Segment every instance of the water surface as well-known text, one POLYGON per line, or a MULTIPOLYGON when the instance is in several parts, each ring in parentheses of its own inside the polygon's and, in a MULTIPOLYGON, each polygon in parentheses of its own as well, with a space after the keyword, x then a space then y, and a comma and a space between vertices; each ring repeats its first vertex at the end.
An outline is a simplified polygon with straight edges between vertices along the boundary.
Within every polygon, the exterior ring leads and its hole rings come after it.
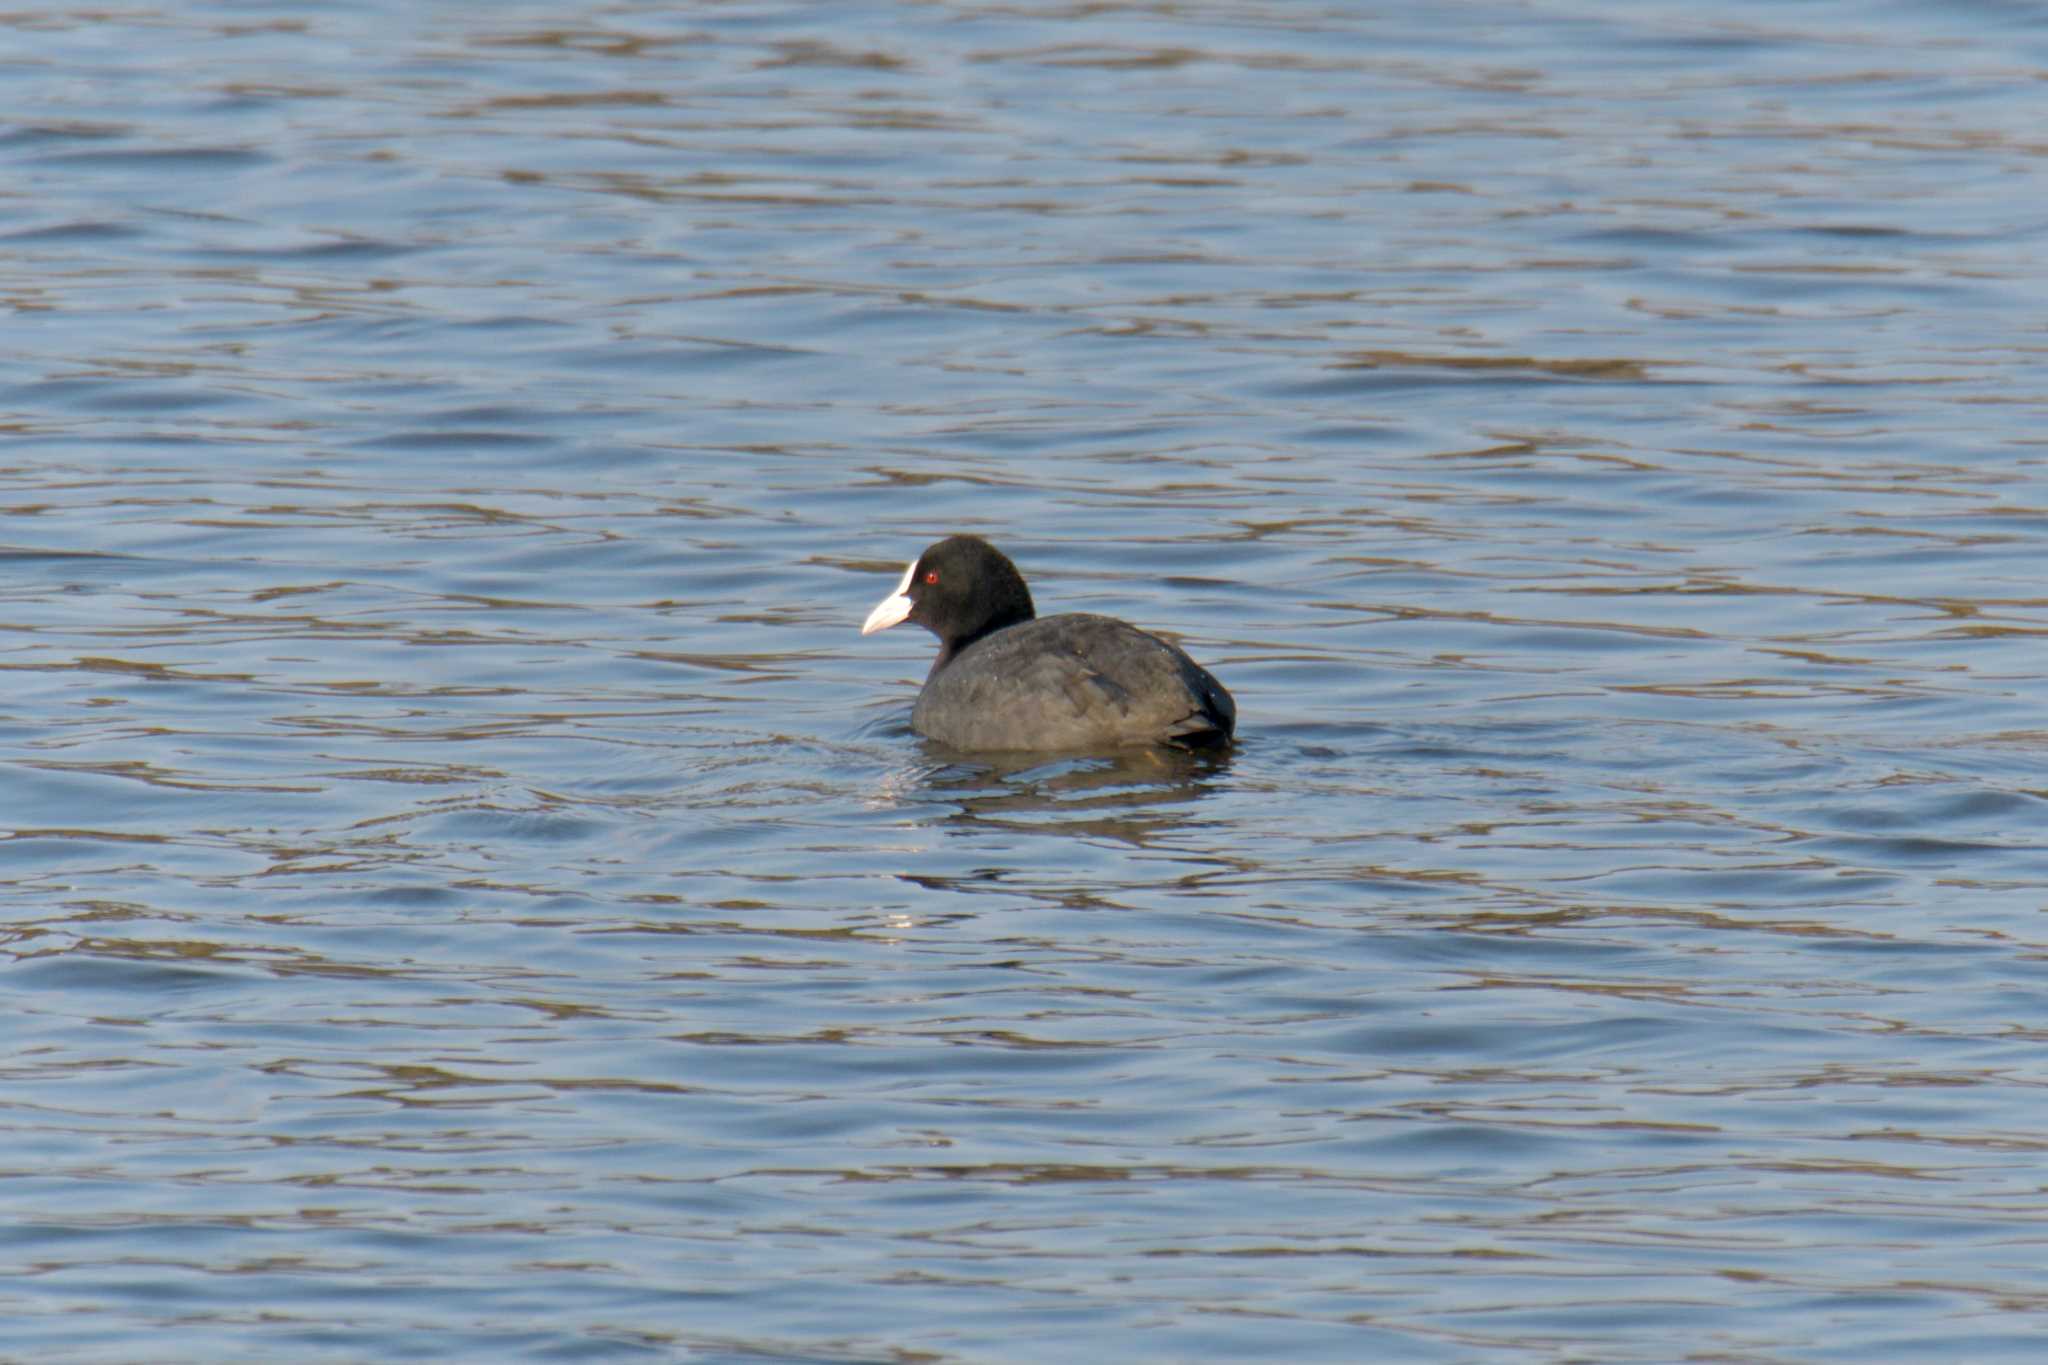
POLYGON ((2044 544, 2044 21, 2022 6, 1473 4, 1424 13, 1333 5, 285 5, 256 1, 0 19, 0 434, 0 872, 10 993, 0 1237, 7 1352, 77 1360, 651 1359, 2036 1360, 2048 1312, 2043 1250, 2044 544), (928 749, 906 725, 932 642, 855 628, 925 542, 964 529, 998 540, 1047 608, 1112 612, 1174 635, 1235 691, 1242 743, 1214 763, 1145 755, 981 761, 928 749))

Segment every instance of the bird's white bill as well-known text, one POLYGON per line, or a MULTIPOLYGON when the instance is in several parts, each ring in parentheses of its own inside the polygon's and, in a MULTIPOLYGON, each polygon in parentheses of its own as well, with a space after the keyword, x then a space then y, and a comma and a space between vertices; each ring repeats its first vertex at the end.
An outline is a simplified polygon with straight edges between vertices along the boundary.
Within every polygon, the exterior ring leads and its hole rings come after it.
POLYGON ((868 635, 898 624, 908 617, 914 605, 907 593, 917 564, 913 559, 893 593, 876 605, 866 618, 861 628, 861 634, 868 635))

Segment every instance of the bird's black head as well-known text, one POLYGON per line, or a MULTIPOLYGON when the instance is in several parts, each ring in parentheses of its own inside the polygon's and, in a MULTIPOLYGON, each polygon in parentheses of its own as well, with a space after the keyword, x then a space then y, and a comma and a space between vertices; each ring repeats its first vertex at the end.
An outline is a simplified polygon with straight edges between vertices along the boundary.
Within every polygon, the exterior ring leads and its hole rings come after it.
POLYGON ((1034 605, 1022 575, 1005 555, 977 536, 957 535, 931 545, 909 566, 894 592, 875 607, 862 626, 862 634, 870 634, 908 620, 930 629, 941 640, 940 666, 962 649, 994 631, 1035 617, 1034 605))

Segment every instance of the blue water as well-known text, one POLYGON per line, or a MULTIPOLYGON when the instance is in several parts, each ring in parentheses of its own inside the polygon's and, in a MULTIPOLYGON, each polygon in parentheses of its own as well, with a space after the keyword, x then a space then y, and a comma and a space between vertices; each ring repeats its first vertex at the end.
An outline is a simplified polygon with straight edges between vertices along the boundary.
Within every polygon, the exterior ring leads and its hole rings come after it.
POLYGON ((0 890, 9 1001, 0 1110, 0 1356, 68 1360, 773 1360, 2036 1361, 2048 1347, 2044 1107, 2047 416, 2048 166, 2039 132, 2048 18, 1995 4, 1301 6, 288 4, 254 1, 0 17, 0 890), (919 548, 957 529, 989 535, 1022 565, 1042 609, 1105 611, 1175 635, 1236 694, 1242 742, 1228 756, 972 760, 930 749, 907 729, 930 638, 856 629, 919 548))

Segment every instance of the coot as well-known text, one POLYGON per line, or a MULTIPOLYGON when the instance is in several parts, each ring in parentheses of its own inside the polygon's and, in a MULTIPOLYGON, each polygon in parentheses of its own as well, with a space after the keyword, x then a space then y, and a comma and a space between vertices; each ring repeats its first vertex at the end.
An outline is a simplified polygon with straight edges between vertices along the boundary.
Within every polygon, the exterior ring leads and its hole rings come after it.
POLYGON ((861 627, 864 636, 910 619, 939 637, 940 651, 915 704, 911 726, 930 739, 960 750, 1079 750, 1151 745, 1203 748, 1228 744, 1234 729, 1236 704, 1224 687, 1179 648, 1118 619, 1078 612, 1038 619, 1025 581, 1009 558, 979 537, 960 535, 935 543, 910 565, 896 589, 873 609, 861 627))

